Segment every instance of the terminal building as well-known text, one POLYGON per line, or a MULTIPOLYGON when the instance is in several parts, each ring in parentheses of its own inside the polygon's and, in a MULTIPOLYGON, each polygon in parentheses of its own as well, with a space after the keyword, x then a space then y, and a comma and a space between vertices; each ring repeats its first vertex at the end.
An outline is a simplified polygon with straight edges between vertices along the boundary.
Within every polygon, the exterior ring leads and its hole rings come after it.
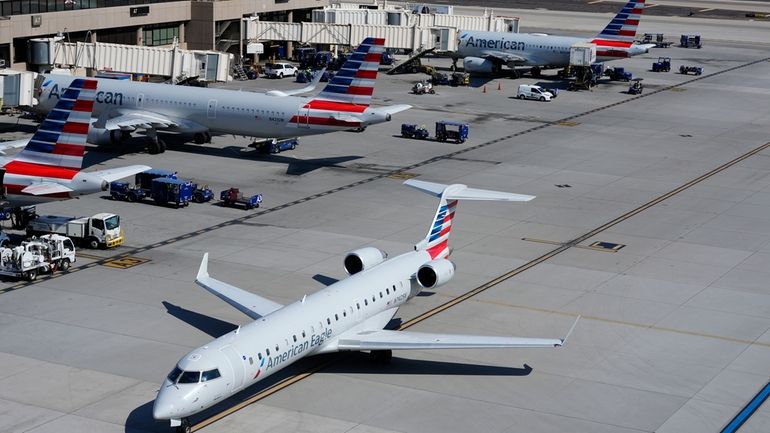
POLYGON ((17 69, 25 69, 29 57, 28 44, 29 39, 52 37, 59 34, 68 42, 101 42, 145 46, 159 46, 170 45, 176 36, 181 48, 192 50, 217 50, 239 54, 243 37, 241 20, 246 17, 256 17, 264 21, 299 22, 311 20, 311 10, 328 5, 328 0, 241 0, 183 1, 135 0, 0 0, 0 59, 7 66, 17 69))

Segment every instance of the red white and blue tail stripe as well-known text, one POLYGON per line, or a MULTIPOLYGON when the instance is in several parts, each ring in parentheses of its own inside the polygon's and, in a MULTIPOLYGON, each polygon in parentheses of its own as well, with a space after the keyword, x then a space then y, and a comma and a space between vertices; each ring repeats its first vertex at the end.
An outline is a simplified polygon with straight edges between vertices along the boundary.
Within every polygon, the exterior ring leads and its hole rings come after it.
POLYGON ((426 239, 426 250, 430 255, 431 259, 446 258, 450 252, 448 245, 448 240, 452 226, 452 221, 454 217, 458 200, 447 201, 442 194, 438 209, 434 218, 433 223, 426 239))
POLYGON ((323 90, 315 99, 333 101, 368 106, 371 101, 381 56, 384 51, 384 38, 367 37, 357 48, 323 90))
POLYGON ((17 154, 13 160, 4 166, 7 174, 12 174, 61 179, 72 179, 81 169, 97 85, 97 80, 75 79, 69 87, 64 91, 56 105, 50 112, 23 150, 17 154))
POLYGON ((633 44, 644 6, 645 0, 630 0, 623 8, 602 31, 596 37, 592 42, 598 45, 597 51, 601 51, 602 46, 608 47, 627 48, 633 44))

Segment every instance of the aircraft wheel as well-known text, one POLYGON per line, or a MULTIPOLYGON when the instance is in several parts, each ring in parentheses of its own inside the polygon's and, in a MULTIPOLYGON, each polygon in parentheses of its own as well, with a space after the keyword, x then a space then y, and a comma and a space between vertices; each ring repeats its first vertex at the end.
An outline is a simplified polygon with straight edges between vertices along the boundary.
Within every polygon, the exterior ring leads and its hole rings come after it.
POLYGON ((159 141, 152 140, 151 139, 147 145, 147 150, 149 154, 156 154, 160 153, 160 150, 159 141))
POLYGON ((206 136, 202 133, 198 132, 200 133, 195 133, 193 137, 193 140, 195 144, 204 144, 206 141, 206 136))
POLYGON ((159 153, 164 153, 166 150, 166 145, 165 141, 159 139, 158 142, 159 153))
POLYGON ((205 143, 211 143, 212 136, 211 135, 209 132, 205 132, 203 133, 205 138, 205 143))
POLYGON ((176 428, 177 433, 191 433, 191 425, 188 419, 187 420, 186 418, 181 420, 181 424, 180 426, 176 428))

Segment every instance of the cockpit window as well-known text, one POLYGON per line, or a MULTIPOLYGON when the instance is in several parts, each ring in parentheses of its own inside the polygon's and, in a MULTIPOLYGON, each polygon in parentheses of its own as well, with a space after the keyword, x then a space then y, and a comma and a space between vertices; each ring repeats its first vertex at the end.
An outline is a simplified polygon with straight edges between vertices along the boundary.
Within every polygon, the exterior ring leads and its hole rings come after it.
POLYGON ((220 373, 218 369, 215 369, 207 371, 203 371, 201 377, 201 382, 205 382, 221 377, 220 373))
POLYGON ((172 372, 171 371, 167 377, 172 383, 176 383, 176 381, 182 373, 182 370, 177 367, 175 367, 172 372))
POLYGON ((198 383, 200 379, 201 372, 197 371, 184 371, 179 378, 178 383, 182 384, 187 383, 198 383))

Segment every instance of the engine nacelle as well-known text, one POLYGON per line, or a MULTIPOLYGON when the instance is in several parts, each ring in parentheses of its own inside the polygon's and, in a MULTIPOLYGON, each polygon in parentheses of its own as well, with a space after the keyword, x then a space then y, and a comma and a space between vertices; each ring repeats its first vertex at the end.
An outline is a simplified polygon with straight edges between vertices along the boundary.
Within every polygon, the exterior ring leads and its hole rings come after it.
POLYGON ((449 281, 453 276, 455 271, 455 267, 454 263, 446 259, 437 259, 426 263, 419 268, 416 275, 416 280, 421 287, 428 289, 439 287, 449 281))
POLYGON ((491 74, 500 72, 500 65, 491 60, 477 57, 466 57, 463 61, 464 70, 468 73, 483 74, 491 74))
POLYGON ((387 257, 388 254, 374 247, 366 247, 349 252, 346 256, 343 263, 344 269, 349 275, 352 275, 382 263, 387 257))
POLYGON ((119 143, 128 137, 131 137, 129 133, 118 130, 114 130, 110 131, 103 128, 98 128, 91 125, 88 132, 87 142, 99 146, 114 145, 119 143))

